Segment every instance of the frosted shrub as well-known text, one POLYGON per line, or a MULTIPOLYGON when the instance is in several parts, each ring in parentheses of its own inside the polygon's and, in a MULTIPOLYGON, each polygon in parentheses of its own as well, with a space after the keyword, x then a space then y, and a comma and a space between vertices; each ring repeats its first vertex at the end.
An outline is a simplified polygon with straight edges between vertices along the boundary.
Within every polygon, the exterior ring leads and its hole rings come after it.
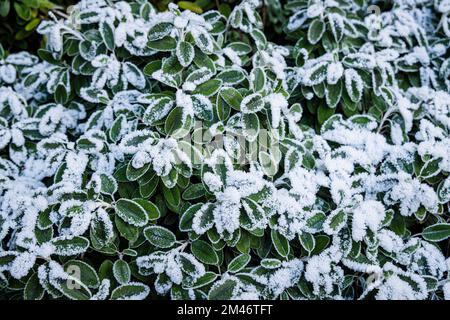
POLYGON ((25 52, 12 54, 0 51, 0 288, 1 296, 29 299, 142 299, 162 296, 173 299, 442 299, 450 297, 448 243, 450 235, 449 212, 450 190, 450 127, 448 1, 397 1, 379 15, 367 13, 368 1, 266 1, 269 24, 287 40, 281 41, 265 35, 260 0, 240 0, 229 15, 213 10, 198 14, 169 5, 168 11, 158 12, 148 1, 83 1, 75 4, 66 20, 52 16, 37 27, 47 44, 35 56, 25 52))

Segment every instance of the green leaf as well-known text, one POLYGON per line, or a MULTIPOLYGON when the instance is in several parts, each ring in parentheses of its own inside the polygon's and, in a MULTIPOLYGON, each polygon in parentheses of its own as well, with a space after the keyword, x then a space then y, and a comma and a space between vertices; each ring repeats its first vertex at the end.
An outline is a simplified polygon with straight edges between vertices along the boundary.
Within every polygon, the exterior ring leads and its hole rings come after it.
MULTIPOLYGON (((25 25, 25 31, 31 31, 35 29, 41 22, 42 20, 39 18, 35 18, 33 19, 25 25)), ((0 5, 0 11, 1 9, 1 3, 0 5)), ((1 12, 0 14, 1 16, 1 12)))
POLYGON ((111 220, 108 214, 105 210, 104 212, 98 212, 96 216, 95 215, 91 221, 90 229, 90 233, 91 239, 94 237, 99 246, 103 247, 109 243, 112 239, 114 235, 111 220))
POLYGON ((136 202, 132 200, 122 198, 117 201, 115 206, 116 212, 124 221, 134 226, 140 227, 145 226, 148 222, 148 216, 145 211, 143 207, 136 202))
POLYGON ((390 225, 390 229, 396 233, 397 235, 402 236, 405 234, 406 230, 406 224, 405 217, 402 216, 398 214, 395 214, 392 220, 390 225))
POLYGON ((225 100, 225 102, 229 105, 234 109, 238 111, 240 111, 241 105, 243 98, 239 91, 237 89, 230 87, 225 87, 220 90, 220 94, 221 98, 225 100))
POLYGON ((445 203, 450 201, 450 177, 448 177, 440 183, 437 189, 437 192, 440 204, 441 203, 445 203))
POLYGON ((40 300, 43 298, 45 291, 43 287, 41 285, 39 281, 38 273, 36 271, 28 280, 26 284, 23 292, 23 296, 24 300, 40 300))
POLYGON ((312 234, 303 232, 304 233, 300 234, 299 239, 302 246, 308 253, 312 252, 315 246, 315 239, 313 235, 312 234))
POLYGON ((229 69, 221 72, 217 75, 217 79, 218 79, 222 80, 223 84, 232 86, 241 82, 245 79, 245 75, 244 74, 241 70, 235 69, 229 69))
POLYGON ((340 42, 342 40, 344 33, 344 17, 337 13, 333 13, 328 15, 329 24, 333 35, 336 42, 340 42))
POLYGON ((147 44, 148 47, 154 50, 164 52, 169 52, 174 50, 177 48, 177 44, 176 40, 173 37, 167 36, 163 38, 155 41, 149 41, 147 44))
POLYGON ((210 79, 213 75, 213 74, 210 69, 209 69, 205 67, 201 67, 201 68, 194 71, 189 74, 186 79, 185 82, 191 82, 195 84, 196 85, 198 85, 205 82, 210 79))
POLYGON ((114 51, 115 46, 114 33, 114 27, 109 23, 105 21, 104 21, 99 24, 100 35, 101 34, 103 41, 106 45, 106 46, 110 51, 114 51))
POLYGON ((152 125, 156 122, 164 118, 169 113, 173 106, 173 100, 169 97, 163 97, 153 101, 147 108, 143 116, 142 120, 145 124, 152 125))
POLYGON ((143 70, 144 75, 148 76, 152 76, 153 73, 161 69, 162 67, 162 61, 160 60, 154 60, 145 65, 145 66, 143 70))
POLYGON ((57 85, 56 89, 54 93, 54 98, 57 103, 62 104, 66 104, 66 103, 68 100, 69 95, 67 90, 65 86, 61 85, 57 85))
POLYGON ((125 284, 129 282, 131 278, 131 271, 129 266, 128 263, 121 259, 120 259, 116 261, 115 262, 113 266, 113 273, 115 278, 119 283, 120 284, 125 284))
MULTIPOLYGON (((9 14, 10 8, 10 0, 1 0, 0 3, 0 15, 1 17, 5 17, 9 14)), ((3 56, 0 56, 0 58, 3 58, 3 56)))
POLYGON ((113 271, 112 273, 113 264, 111 260, 107 260, 103 261, 99 268, 99 273, 98 271, 100 281, 104 280, 105 279, 109 279, 113 277, 113 271))
MULTIPOLYGON (((176 186, 178 179, 178 171, 174 168, 166 175, 161 177, 161 181, 163 182, 163 186, 169 189, 177 189, 176 186)), ((168 203, 172 210, 176 212, 176 210, 173 210, 174 206, 169 203, 168 201, 168 203)))
POLYGON ((325 31, 325 24, 323 21, 319 19, 314 19, 316 20, 313 20, 309 27, 307 37, 308 37, 308 41, 312 44, 317 44, 321 39, 325 31))
POLYGON ((173 135, 171 136, 178 137, 178 136, 182 137, 190 131, 188 130, 191 126, 191 117, 184 117, 183 112, 183 108, 179 107, 174 107, 167 117, 164 126, 165 131, 168 136, 173 135))
POLYGON ((28 21, 31 17, 31 12, 30 8, 26 5, 22 3, 15 1, 14 2, 14 7, 17 14, 22 20, 28 21))
POLYGON ((278 164, 274 157, 268 153, 264 151, 260 151, 258 155, 259 157, 259 161, 263 170, 263 172, 267 175, 271 177, 275 175, 277 173, 278 169, 278 164))
POLYGON ((124 62, 123 64, 122 62, 123 75, 121 76, 125 77, 128 82, 128 83, 132 85, 138 89, 142 89, 146 86, 146 81, 144 75, 140 69, 134 64, 130 62, 124 62))
POLYGON ((326 215, 323 212, 319 211, 318 212, 314 214, 306 220, 306 227, 310 229, 311 231, 309 232, 317 232, 321 230, 326 219, 326 215))
POLYGON ((192 184, 183 192, 182 197, 185 200, 192 200, 197 199, 204 196, 206 193, 206 191, 202 183, 198 183, 196 184, 192 184))
POLYGON ((343 87, 342 81, 340 80, 335 84, 328 84, 326 87, 325 94, 326 98, 326 102, 329 108, 335 108, 339 102, 341 98, 343 87))
POLYGON ((279 259, 270 258, 266 258, 261 260, 261 266, 265 268, 266 269, 275 269, 280 267, 282 263, 281 262, 279 259))
POLYGON ((317 85, 321 83, 326 79, 327 75, 327 71, 329 62, 324 61, 314 65, 310 70, 309 68, 307 75, 305 76, 304 83, 305 81, 308 86, 313 86, 317 85))
POLYGON ((363 83, 361 78, 357 72, 353 70, 347 70, 345 73, 345 83, 347 92, 349 97, 350 97, 351 101, 355 103, 360 101, 362 97, 363 91, 363 83))
POLYGON ((176 56, 171 56, 162 60, 162 65, 161 69, 163 73, 164 74, 172 76, 175 76, 183 70, 183 67, 179 62, 176 56))
POLYGON ((136 198, 132 200, 134 201, 140 205, 145 211, 150 221, 157 220, 161 215, 159 208, 153 203, 150 200, 136 198))
POLYGON ((252 231, 260 228, 262 223, 264 223, 265 219, 265 213, 262 207, 258 203, 251 199, 247 198, 242 198, 243 211, 241 214, 240 220, 241 226, 247 230, 252 231))
POLYGON ((216 99, 216 103, 214 107, 215 114, 216 114, 219 121, 226 122, 229 117, 231 112, 231 108, 219 94, 216 99))
POLYGON ((118 186, 116 181, 113 176, 103 173, 102 172, 99 176, 100 180, 100 192, 106 194, 110 194, 110 195, 114 194, 117 190, 118 186))
POLYGON ((192 221, 196 213, 199 211, 203 204, 202 203, 198 203, 191 206, 183 213, 180 219, 179 226, 180 231, 185 232, 192 231, 192 221))
POLYGON ((138 255, 137 251, 136 251, 132 249, 126 248, 128 249, 124 249, 122 253, 124 255, 130 256, 133 257, 137 257, 138 255))
POLYGON ((264 70, 260 67, 257 67, 252 69, 250 78, 251 80, 251 84, 253 88, 254 91, 257 92, 261 91, 265 88, 266 84, 266 74, 264 70))
POLYGON ((244 254, 246 253, 236 256, 228 265, 228 272, 235 273, 239 272, 240 271, 244 268, 246 267, 246 266, 250 261, 251 260, 251 256, 248 254, 244 254))
POLYGON ((260 129, 260 123, 259 119, 257 115, 253 113, 242 114, 243 130, 243 132, 246 139, 247 140, 251 142, 255 141, 258 136, 260 129))
POLYGON ((235 231, 234 235, 232 239, 228 241, 228 245, 232 247, 235 246, 239 251, 239 252, 248 254, 250 251, 250 244, 251 246, 250 238, 250 234, 244 230, 238 229, 238 231, 235 231))
MULTIPOLYGON (((207 203, 207 204, 202 205, 202 207, 194 213, 193 214, 197 220, 198 224, 198 228, 205 231, 209 230, 213 225, 214 223, 214 217, 213 212, 215 208, 215 205, 211 203, 207 203)), ((191 226, 192 228, 192 223, 191 226)))
POLYGON ((176 53, 178 60, 183 67, 188 67, 192 62, 194 58, 195 54, 194 47, 189 43, 185 41, 180 41, 177 46, 176 49, 176 53))
POLYGON ((122 285, 113 290, 111 294, 111 299, 114 300, 141 300, 148 296, 150 289, 146 285, 139 283, 128 283, 130 284, 122 285))
POLYGON ((148 198, 153 195, 156 190, 157 187, 160 179, 159 178, 156 174, 155 175, 144 183, 140 184, 139 189, 140 195, 144 198, 148 198))
POLYGON ((117 215, 115 217, 115 224, 121 236, 130 241, 131 242, 133 242, 137 240, 139 236, 139 228, 126 222, 117 215))
POLYGON ((195 114, 199 119, 207 121, 211 121, 213 117, 213 107, 211 101, 207 98, 201 95, 193 95, 192 97, 191 95, 193 108, 195 114))
POLYGON ((210 34, 206 32, 205 32, 200 29, 200 32, 194 37, 194 41, 196 45, 201 51, 202 53, 207 54, 211 54, 214 48, 213 40, 210 34))
POLYGON ((336 109, 330 108, 323 103, 321 104, 320 104, 318 109, 317 112, 317 117, 320 125, 321 124, 322 124, 334 114, 335 110, 336 109))
POLYGON ((207 264, 214 265, 218 264, 219 260, 217 254, 213 248, 210 244, 202 240, 195 240, 191 245, 191 250, 195 257, 201 262, 207 264))
POLYGON ((272 242, 277 252, 277 253, 283 257, 287 257, 289 253, 290 249, 289 243, 287 239, 285 237, 275 230, 271 230, 271 236, 272 242))
POLYGON ((203 12, 202 8, 195 3, 190 1, 180 1, 177 3, 180 8, 192 11, 193 12, 198 14, 202 14, 203 12))
POLYGON ((215 95, 220 88, 223 82, 219 79, 211 79, 197 86, 193 93, 197 94, 201 94, 207 97, 209 97, 215 95))
POLYGON ((89 300, 92 295, 89 289, 81 282, 75 277, 70 276, 69 279, 55 279, 51 284, 57 287, 57 288, 63 295, 72 300, 89 300))
POLYGON ((242 101, 240 106, 240 110, 244 113, 255 113, 261 110, 264 106, 264 101, 261 95, 256 93, 245 97, 242 101))
POLYGON ((176 242, 176 238, 172 231, 171 231, 166 228, 159 226, 151 226, 144 229, 144 234, 146 239, 153 245, 160 248, 168 248, 172 247, 175 243, 176 242))
POLYGON ((178 207, 179 206, 181 202, 181 198, 179 188, 177 187, 171 188, 167 188, 167 187, 163 185, 162 188, 163 194, 165 199, 170 205, 174 207, 178 207))
POLYGON ((346 225, 347 221, 347 213, 343 210, 336 210, 330 214, 327 218, 324 224, 324 229, 326 233, 331 235, 339 233, 340 230, 346 225))
POLYGON ((89 240, 83 237, 75 236, 77 237, 60 237, 54 238, 50 241, 55 247, 55 251, 54 251, 56 255, 65 256, 71 256, 80 254, 85 252, 89 247, 89 240))
POLYGON ((226 279, 225 281, 217 282, 213 285, 208 294, 208 300, 228 300, 232 298, 235 287, 238 285, 237 281, 233 279, 226 279))
POLYGON ((205 286, 212 283, 217 279, 218 275, 213 272, 209 272, 209 271, 204 274, 204 275, 200 277, 190 286, 189 285, 189 289, 197 289, 205 286))
POLYGON ((250 34, 254 41, 258 49, 264 49, 267 45, 267 40, 264 34, 261 30, 254 28, 253 29, 250 34))
POLYGON ((77 275, 77 278, 85 285, 90 288, 96 288, 100 285, 100 281, 97 273, 94 268, 85 262, 80 260, 70 260, 64 264, 64 269, 68 274, 73 276, 77 275), (79 279, 78 277, 79 274, 79 279))
POLYGON ((442 163, 442 158, 438 157, 440 158, 431 159, 426 161, 420 171, 420 177, 425 178, 423 179, 428 179, 435 176, 439 174, 441 170, 440 167, 441 161, 442 163))
POLYGON ((439 242, 445 240, 450 237, 450 224, 448 223, 439 223, 428 227, 423 230, 422 235, 425 240, 435 242, 439 242))
POLYGON ((38 49, 37 54, 38 52, 38 55, 41 59, 50 63, 50 64, 59 65, 60 63, 59 61, 54 58, 51 52, 51 51, 44 49, 38 49))
POLYGON ((149 41, 153 41, 160 40, 169 35, 171 32, 173 28, 172 24, 168 22, 159 22, 161 23, 157 23, 150 28, 148 32, 148 37, 149 41))
POLYGON ((312 255, 316 255, 323 251, 328 245, 330 242, 330 237, 329 237, 325 235, 317 235, 316 237, 315 235, 315 240, 316 244, 313 251, 309 254, 312 256, 312 255))
POLYGON ((197 260, 191 254, 183 253, 185 252, 180 252, 178 256, 179 262, 179 264, 182 270, 183 271, 189 276, 194 277, 198 277, 204 269, 199 266, 202 264, 197 263, 197 260))

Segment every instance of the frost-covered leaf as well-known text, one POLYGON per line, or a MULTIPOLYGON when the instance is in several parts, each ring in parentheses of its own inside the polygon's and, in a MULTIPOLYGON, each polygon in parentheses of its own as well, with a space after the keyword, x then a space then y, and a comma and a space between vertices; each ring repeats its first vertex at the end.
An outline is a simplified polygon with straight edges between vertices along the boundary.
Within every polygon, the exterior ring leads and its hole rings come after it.
POLYGON ((273 229, 271 232, 271 236, 272 242, 275 248, 277 253, 283 257, 285 257, 289 254, 290 248, 288 240, 282 235, 273 229))
POLYGON ((113 266, 113 273, 116 280, 122 285, 128 284, 131 278, 131 271, 129 266, 128 263, 121 259, 117 260, 116 260, 113 266))
POLYGON ((107 22, 103 22, 99 24, 99 29, 103 40, 105 44, 109 50, 113 51, 115 47, 114 31, 114 27, 109 23, 107 22))
POLYGON ((234 273, 236 273, 245 268, 248 263, 250 262, 251 258, 252 257, 248 254, 239 254, 241 255, 235 257, 228 265, 228 271, 234 273))
POLYGON ((308 252, 312 252, 315 246, 315 239, 313 235, 309 233, 302 233, 299 237, 300 242, 303 248, 308 252))
POLYGON ((166 228, 158 226, 151 226, 146 228, 145 227, 144 234, 146 239, 152 244, 157 247, 162 248, 169 248, 171 247, 175 244, 176 240, 175 234, 166 228))
POLYGON ((148 217, 145 211, 141 205, 136 202, 132 200, 126 199, 119 199, 116 203, 115 207, 117 215, 121 217, 125 221, 130 224, 134 226, 140 227, 146 225, 148 221, 148 217))
POLYGON ((70 260, 64 264, 64 268, 66 272, 70 274, 75 271, 80 275, 79 280, 89 288, 96 288, 100 285, 100 281, 96 271, 92 266, 80 260, 70 260))
POLYGON ((439 242, 444 240, 450 237, 450 224, 444 223, 439 223, 428 227, 423 230, 422 235, 426 240, 434 242, 439 242))
POLYGON ((169 113, 172 108, 173 104, 173 100, 171 98, 167 97, 163 97, 158 99, 154 99, 149 105, 146 110, 143 116, 143 121, 148 124, 151 125, 155 122, 164 118, 169 113))
POLYGON ((138 89, 143 89, 145 86, 145 78, 142 72, 137 66, 132 63, 126 61, 123 65, 123 69, 124 75, 128 82, 138 89))
POLYGON ((145 299, 148 295, 150 291, 149 287, 141 283, 133 282, 128 283, 120 286, 114 289, 111 294, 111 300, 141 300, 145 299))
POLYGON ((254 94, 244 97, 241 102, 240 109, 243 113, 255 113, 261 110, 264 106, 264 102, 261 95, 259 94, 254 94))
POLYGON ((177 45, 176 52, 178 60, 183 67, 186 67, 190 65, 193 60, 195 55, 194 48, 189 42, 184 41, 180 41, 177 45))
POLYGON ((168 22, 160 22, 152 26, 148 32, 148 37, 149 41, 152 41, 159 40, 169 35, 173 28, 172 24, 168 22))
POLYGON ((233 292, 238 284, 236 280, 232 279, 227 279, 225 280, 220 282, 216 282, 211 288, 208 294, 208 299, 211 300, 230 300, 233 296, 233 292))
POLYGON ((57 237, 52 239, 51 243, 54 247, 55 254, 62 256, 72 256, 77 255, 83 253, 88 249, 89 245, 89 240, 83 237, 78 237, 63 236, 57 237))
POLYGON ((310 25, 308 31, 308 40, 311 44, 315 44, 319 42, 323 35, 325 31, 325 24, 322 20, 318 19, 315 19, 310 25))
POLYGON ((317 63, 309 69, 305 70, 304 76, 303 76, 302 80, 304 84, 309 86, 313 86, 317 85, 321 83, 326 79, 327 73, 328 64, 330 64, 326 61, 322 61, 317 63))
POLYGON ((105 174, 101 174, 99 175, 100 183, 100 190, 102 193, 109 194, 113 194, 117 191, 118 185, 117 187, 117 183, 113 176, 105 174))
POLYGON ((357 72, 353 69, 349 69, 345 70, 345 87, 350 98, 353 102, 357 102, 361 99, 363 91, 363 82, 361 78, 357 72))
POLYGON ((281 261, 277 259, 270 258, 266 258, 266 259, 261 260, 261 266, 262 266, 267 269, 276 269, 280 267, 281 265, 281 261))
POLYGON ((237 69, 229 69, 221 72, 217 75, 217 79, 221 80, 224 84, 232 86, 241 82, 245 79, 245 75, 241 70, 237 69))
MULTIPOLYGON (((232 87, 225 87, 220 90, 220 95, 225 101, 225 102, 233 108, 239 111, 241 108, 241 103, 243 102, 243 98, 239 91, 232 87)), ((251 101, 248 101, 249 100, 253 100, 255 99, 246 99, 248 100, 247 104, 251 104, 251 101)), ((262 103, 262 101, 259 102, 262 103)))

